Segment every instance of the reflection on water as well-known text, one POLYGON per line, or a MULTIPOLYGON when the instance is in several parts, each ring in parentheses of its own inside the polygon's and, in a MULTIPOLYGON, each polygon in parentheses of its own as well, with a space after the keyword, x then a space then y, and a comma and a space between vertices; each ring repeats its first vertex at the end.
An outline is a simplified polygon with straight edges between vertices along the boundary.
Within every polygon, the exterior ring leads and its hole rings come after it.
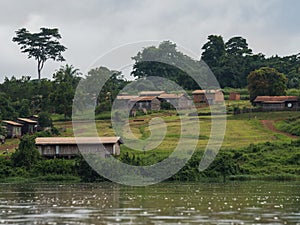
POLYGON ((130 187, 109 183, 87 184, 10 184, 0 184, 0 224, 300 224, 300 182, 242 182, 241 183, 215 184, 187 183, 166 183, 145 187, 130 187))

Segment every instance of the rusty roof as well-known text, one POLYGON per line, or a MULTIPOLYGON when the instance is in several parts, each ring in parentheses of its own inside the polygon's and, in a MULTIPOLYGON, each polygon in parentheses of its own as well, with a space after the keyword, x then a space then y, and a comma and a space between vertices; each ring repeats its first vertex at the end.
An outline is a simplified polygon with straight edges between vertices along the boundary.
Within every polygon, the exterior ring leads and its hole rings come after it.
POLYGON ((37 121, 32 120, 27 118, 17 118, 18 120, 24 122, 28 123, 32 123, 37 124, 37 121))
POLYGON ((253 101, 256 102, 267 102, 269 103, 274 102, 278 102, 295 101, 299 101, 298 97, 296 96, 257 96, 255 100, 253 101))
POLYGON ((140 96, 130 95, 118 95, 116 98, 116 99, 121 100, 131 100, 131 99, 139 97, 140 96))
POLYGON ((146 96, 142 97, 139 97, 131 99, 130 101, 133 102, 147 101, 151 101, 156 98, 158 97, 155 96, 146 96))
POLYGON ((122 144, 123 142, 121 138, 119 137, 73 137, 38 137, 35 139, 36 145, 49 145, 68 144, 73 144, 71 145, 80 144, 113 144, 118 142, 122 144))
POLYGON ((15 126, 24 126, 22 124, 12 121, 8 120, 4 120, 1 122, 15 126))
POLYGON ((183 93, 179 94, 171 94, 163 93, 165 94, 161 94, 159 97, 159 98, 168 99, 177 99, 182 97, 183 96, 185 95, 183 93))

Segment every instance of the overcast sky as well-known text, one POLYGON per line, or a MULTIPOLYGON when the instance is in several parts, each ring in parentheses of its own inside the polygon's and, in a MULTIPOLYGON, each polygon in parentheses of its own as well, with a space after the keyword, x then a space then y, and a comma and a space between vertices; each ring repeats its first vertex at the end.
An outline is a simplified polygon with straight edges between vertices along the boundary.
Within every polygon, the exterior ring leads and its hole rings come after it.
POLYGON ((58 28, 62 36, 61 42, 69 49, 63 54, 66 59, 65 63, 47 61, 43 73, 43 77, 51 78, 55 70, 66 63, 71 64, 83 72, 101 55, 120 45, 147 40, 170 40, 190 50, 200 57, 202 45, 207 41, 207 36, 211 34, 222 35, 225 41, 234 36, 242 36, 247 39, 249 46, 256 53, 262 52, 268 56, 275 55, 288 55, 300 53, 300 21, 299 17, 300 1, 296 0, 202 0, 131 0, 125 1, 109 0, 105 1, 99 0, 76 1, 70 0, 51 1, 47 0, 0 0, 0 81, 5 77, 28 75, 33 78, 37 78, 36 63, 33 59, 28 60, 25 54, 20 53, 19 46, 11 41, 18 29, 24 27, 33 32, 37 32, 40 27, 58 28))

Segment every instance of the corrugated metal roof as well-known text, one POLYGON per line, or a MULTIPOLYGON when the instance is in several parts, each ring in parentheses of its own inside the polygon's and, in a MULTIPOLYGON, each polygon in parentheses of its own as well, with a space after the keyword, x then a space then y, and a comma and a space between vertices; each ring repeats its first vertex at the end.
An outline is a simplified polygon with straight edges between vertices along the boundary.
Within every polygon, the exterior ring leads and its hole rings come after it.
POLYGON ((12 121, 8 120, 4 120, 1 122, 15 126, 24 126, 22 124, 12 121))
POLYGON ((37 124, 37 121, 32 120, 27 118, 18 118, 19 121, 22 121, 28 123, 32 123, 37 124))
POLYGON ((299 101, 298 97, 296 96, 257 96, 255 100, 253 101, 256 102, 268 102, 268 103, 272 102, 276 102, 281 101, 281 102, 292 101, 299 101))
POLYGON ((106 144, 115 143, 120 142, 118 143, 123 143, 122 139, 119 137, 76 137, 78 138, 72 137, 39 137, 35 139, 36 145, 48 145, 67 144, 101 144, 106 144))
POLYGON ((116 98, 116 99, 121 100, 128 100, 139 97, 140 96, 128 95, 118 95, 116 98))
POLYGON ((158 97, 160 98, 167 99, 177 99, 185 95, 183 93, 179 94, 168 94, 164 93, 166 94, 162 94, 158 97))
POLYGON ((154 95, 158 96, 166 92, 164 91, 143 91, 139 93, 141 97, 142 96, 154 95))
POLYGON ((263 101, 263 103, 272 104, 281 104, 286 102, 284 101, 263 101))
POLYGON ((156 98, 158 97, 155 96, 147 96, 143 97, 139 97, 131 99, 130 101, 133 102, 147 101, 151 101, 156 98))
POLYGON ((221 90, 196 90, 191 93, 193 94, 205 94, 214 93, 221 92, 221 90))

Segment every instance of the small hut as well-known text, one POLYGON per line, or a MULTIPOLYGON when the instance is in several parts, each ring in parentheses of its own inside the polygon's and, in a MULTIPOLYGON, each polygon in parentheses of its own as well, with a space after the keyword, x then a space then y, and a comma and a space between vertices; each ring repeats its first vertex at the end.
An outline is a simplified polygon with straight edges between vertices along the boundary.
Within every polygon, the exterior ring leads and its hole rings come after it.
POLYGON ((260 106, 263 110, 268 111, 274 111, 279 110, 277 111, 288 109, 292 110, 296 110, 300 108, 300 102, 298 97, 296 96, 257 96, 253 102, 255 104, 253 105, 260 106))
POLYGON ((212 105, 217 104, 224 103, 224 96, 222 91, 220 90, 196 90, 192 92, 194 103, 197 104, 212 105))
POLYGON ((125 108, 129 107, 129 103, 131 99, 137 98, 140 96, 132 95, 118 95, 116 98, 115 103, 118 108, 120 107, 121 108, 125 108))
POLYGON ((237 92, 231 92, 229 96, 229 100, 236 101, 240 100, 240 94, 237 92))
POLYGON ((27 134, 32 134, 36 132, 37 128, 37 126, 38 122, 27 118, 17 118, 17 122, 23 125, 22 128, 22 135, 27 134))
POLYGON ((152 110, 160 110, 160 103, 161 103, 159 99, 155 96, 146 96, 144 97, 139 97, 131 99, 129 103, 132 110, 152 110))
POLYGON ((22 127, 23 125, 19 123, 13 121, 7 120, 3 120, 2 122, 6 129, 7 133, 6 137, 9 138, 13 138, 17 137, 17 138, 22 136, 22 127))
POLYGON ((70 158, 79 155, 81 150, 81 153, 96 153, 100 154, 103 158, 112 155, 120 155, 120 146, 123 142, 120 137, 76 137, 78 138, 72 137, 38 137, 35 141, 38 149, 41 155, 45 157, 49 157, 53 158, 60 157, 65 157, 70 158), (78 147, 78 146, 80 147, 80 152, 78 147))
POLYGON ((180 94, 162 94, 158 97, 161 102, 163 102, 164 101, 169 103, 174 107, 178 109, 187 109, 191 107, 192 105, 191 98, 186 95, 182 93, 180 94))

